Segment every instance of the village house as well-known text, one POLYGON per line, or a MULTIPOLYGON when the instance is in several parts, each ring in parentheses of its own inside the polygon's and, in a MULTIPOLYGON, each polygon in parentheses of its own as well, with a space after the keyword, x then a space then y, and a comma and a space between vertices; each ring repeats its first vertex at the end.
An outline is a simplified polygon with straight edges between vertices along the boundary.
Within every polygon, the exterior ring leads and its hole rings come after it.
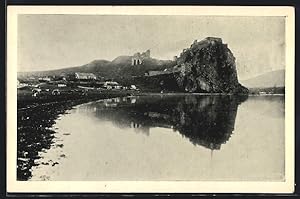
POLYGON ((95 75, 92 73, 82 73, 76 72, 75 75, 75 79, 77 80, 84 81, 95 80, 97 79, 95 75))
POLYGON ((123 86, 119 85, 119 83, 114 81, 108 81, 104 82, 104 83, 103 87, 109 90, 114 89, 121 89, 122 87, 123 86))
POLYGON ((170 74, 174 72, 178 72, 176 71, 175 71, 172 69, 167 69, 166 67, 166 69, 159 71, 149 71, 144 74, 146 76, 153 76, 166 74, 170 74))
POLYGON ((145 76, 152 76, 164 74, 164 72, 162 71, 147 71, 149 72, 145 73, 145 76))
POLYGON ((53 79, 50 77, 41 77, 37 79, 39 80, 37 81, 42 82, 49 82, 53 79))
POLYGON ((66 87, 67 85, 63 83, 58 83, 57 86, 60 87, 66 87))

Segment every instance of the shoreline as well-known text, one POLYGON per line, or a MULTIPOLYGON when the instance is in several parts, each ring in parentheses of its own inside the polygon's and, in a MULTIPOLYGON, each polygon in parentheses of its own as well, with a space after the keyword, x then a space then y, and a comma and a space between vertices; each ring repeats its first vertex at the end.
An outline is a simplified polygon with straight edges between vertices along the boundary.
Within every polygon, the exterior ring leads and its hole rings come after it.
POLYGON ((26 181, 31 177, 32 166, 36 166, 35 160, 40 159, 39 153, 48 149, 50 149, 55 133, 55 129, 52 128, 55 123, 55 121, 61 114, 65 114, 67 110, 71 110, 75 106, 97 100, 106 99, 116 97, 124 97, 132 94, 127 92, 122 93, 108 92, 109 93, 89 94, 82 96, 63 96, 56 100, 54 97, 46 99, 42 99, 42 103, 37 102, 40 99, 34 100, 30 99, 23 101, 18 99, 17 122, 17 180, 26 181))

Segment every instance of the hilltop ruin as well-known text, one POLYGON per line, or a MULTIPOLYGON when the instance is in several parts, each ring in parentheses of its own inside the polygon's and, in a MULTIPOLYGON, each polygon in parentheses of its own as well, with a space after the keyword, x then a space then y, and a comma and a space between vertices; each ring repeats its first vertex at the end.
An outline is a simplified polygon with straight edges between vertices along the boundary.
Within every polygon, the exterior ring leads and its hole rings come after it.
POLYGON ((132 61, 131 65, 141 65, 143 63, 144 59, 150 58, 150 50, 148 49, 147 51, 143 52, 142 53, 138 52, 134 54, 131 60, 132 61))

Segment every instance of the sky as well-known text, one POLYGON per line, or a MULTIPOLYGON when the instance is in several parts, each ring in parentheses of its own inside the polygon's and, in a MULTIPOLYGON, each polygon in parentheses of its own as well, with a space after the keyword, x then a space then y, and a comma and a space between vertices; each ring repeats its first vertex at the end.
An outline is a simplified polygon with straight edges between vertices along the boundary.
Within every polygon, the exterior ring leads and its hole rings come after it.
POLYGON ((220 37, 228 46, 236 58, 237 67, 239 79, 247 79, 269 71, 283 69, 285 68, 285 22, 284 17, 256 17, 212 16, 181 16, 171 15, 167 16, 101 15, 69 15, 47 14, 42 15, 34 14, 18 16, 18 71, 36 71, 57 69, 83 65, 97 59, 112 60, 121 55, 132 55, 137 52, 142 52, 150 49, 152 58, 165 59, 173 59, 173 57, 180 54, 184 48, 188 48, 196 39, 201 40, 207 37, 220 37))

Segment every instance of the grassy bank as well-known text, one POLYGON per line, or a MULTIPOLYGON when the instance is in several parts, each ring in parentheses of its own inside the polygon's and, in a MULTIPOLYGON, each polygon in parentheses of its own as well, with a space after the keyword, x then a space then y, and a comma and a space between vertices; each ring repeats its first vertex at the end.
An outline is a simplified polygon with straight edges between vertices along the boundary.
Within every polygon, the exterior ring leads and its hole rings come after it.
POLYGON ((60 114, 64 114, 68 110, 76 105, 100 99, 126 96, 134 93, 125 91, 115 91, 95 92, 91 91, 87 92, 69 92, 54 96, 50 94, 41 95, 37 97, 32 97, 31 92, 19 91, 18 96, 17 133, 17 180, 28 180, 31 175, 31 169, 35 164, 35 160, 40 158, 38 153, 48 149, 54 144, 52 140, 54 136, 55 131, 51 128, 60 114))

